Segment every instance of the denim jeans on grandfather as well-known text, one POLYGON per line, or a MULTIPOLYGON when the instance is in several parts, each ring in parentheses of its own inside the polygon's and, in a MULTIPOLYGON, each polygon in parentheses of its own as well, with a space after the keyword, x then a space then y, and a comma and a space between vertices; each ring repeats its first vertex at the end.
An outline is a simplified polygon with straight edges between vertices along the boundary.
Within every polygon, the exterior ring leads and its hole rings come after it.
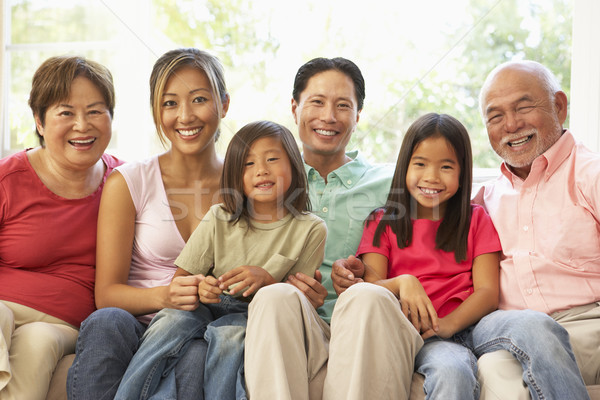
POLYGON ((590 399, 574 357, 566 330, 550 317, 544 313, 528 310, 517 310, 503 311, 499 310, 487 315, 475 325, 459 333, 449 340, 428 340, 417 357, 415 369, 426 377, 424 387, 428 398, 458 399, 479 398, 479 386, 476 382, 477 367, 474 358, 501 349, 509 351, 523 366, 523 379, 529 389, 532 399, 590 399), (432 354, 435 352, 448 353, 444 355, 432 354), (464 346, 465 350, 457 348, 464 346))
MULTIPOLYGON (((147 328, 128 312, 119 308, 103 308, 94 312, 82 323, 76 347, 76 357, 69 371, 67 381, 67 397, 72 400, 82 400, 95 399, 106 400, 113 399, 122 378, 139 345, 140 339, 147 328)), ((192 342, 173 374, 160 381, 157 390, 169 398, 186 399, 203 399, 203 369, 207 346, 203 338, 192 342), (191 364, 199 366, 194 369, 190 368, 191 364)))
POLYGON ((118 389, 115 399, 127 400, 138 399, 170 399, 162 394, 158 385, 163 377, 170 375, 172 370, 178 363, 181 356, 185 353, 190 342, 195 339, 206 337, 209 346, 205 366, 211 366, 211 371, 198 365, 198 369, 204 369, 204 395, 206 399, 246 399, 243 377, 243 349, 248 303, 228 296, 220 296, 221 302, 216 304, 201 304, 195 311, 184 311, 172 309, 163 309, 157 314, 148 327, 141 340, 140 347, 131 361, 118 389))
POLYGON ((477 357, 498 350, 507 350, 518 360, 523 368, 523 380, 526 384, 533 400, 540 399, 590 399, 576 362, 567 331, 551 317, 543 313, 529 310, 499 310, 488 315, 475 325, 472 332, 472 348, 477 357))

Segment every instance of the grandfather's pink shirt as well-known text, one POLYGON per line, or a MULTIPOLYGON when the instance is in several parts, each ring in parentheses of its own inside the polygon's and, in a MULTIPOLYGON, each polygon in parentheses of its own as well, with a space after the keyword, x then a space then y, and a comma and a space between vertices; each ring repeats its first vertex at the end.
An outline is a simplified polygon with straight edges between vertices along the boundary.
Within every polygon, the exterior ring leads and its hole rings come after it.
POLYGON ((528 176, 524 181, 512 173, 504 163, 501 167, 502 175, 495 181, 482 187, 473 200, 485 206, 500 236, 503 252, 500 268, 500 309, 534 309, 548 314, 600 300, 600 155, 592 152, 577 142, 569 131, 565 131, 561 138, 545 153, 534 160, 528 176))

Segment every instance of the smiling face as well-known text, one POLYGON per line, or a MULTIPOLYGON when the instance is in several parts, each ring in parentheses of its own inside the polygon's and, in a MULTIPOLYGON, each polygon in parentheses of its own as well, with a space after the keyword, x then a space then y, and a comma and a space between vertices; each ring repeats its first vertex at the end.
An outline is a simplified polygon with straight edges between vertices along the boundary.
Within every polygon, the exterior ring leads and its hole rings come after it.
POLYGON ((343 73, 336 70, 328 70, 316 74, 309 79, 306 87, 299 96, 299 101, 292 100, 292 110, 295 121, 298 126, 299 137, 303 144, 304 159, 308 162, 315 157, 334 157, 344 158, 346 147, 359 119, 359 114, 354 84, 350 77, 343 73))
POLYGON ((482 96, 482 106, 485 122, 491 145, 496 152, 512 169, 514 173, 522 178, 527 176, 534 160, 552 146, 562 136, 562 125, 566 119, 567 109, 567 102, 566 95, 560 91, 554 94, 549 93, 544 87, 538 73, 534 67, 517 64, 508 66, 498 71, 489 82, 482 96))
POLYGON ((270 136, 258 139, 252 143, 244 164, 243 185, 244 194, 252 205, 254 213, 251 217, 258 220, 276 220, 282 218, 287 212, 283 206, 284 196, 290 186, 292 179, 292 170, 289 158, 279 138, 270 136))
POLYGON ((110 141, 112 132, 111 127, 112 120, 109 110, 99 89, 87 78, 80 76, 73 80, 69 98, 49 107, 46 112, 43 127, 39 116, 35 117, 38 132, 43 136, 45 144, 45 153, 57 164, 71 170, 87 169, 97 163, 110 141))
POLYGON ((406 177, 406 186, 412 197, 417 203, 417 218, 424 219, 438 220, 444 217, 447 201, 458 192, 461 170, 455 152, 451 144, 443 136, 435 135, 421 141, 414 149, 408 167, 406 177))
MULTIPOLYGON (((173 151, 185 154, 193 154, 200 153, 210 146, 214 148, 215 134, 219 126, 220 120, 217 110, 217 103, 213 97, 212 90, 210 83, 205 73, 199 69, 191 67, 181 67, 167 81, 161 101, 161 110, 162 128, 167 139, 171 142, 173 151)), ((226 114, 229 102, 225 101, 223 105, 222 116, 226 114)))

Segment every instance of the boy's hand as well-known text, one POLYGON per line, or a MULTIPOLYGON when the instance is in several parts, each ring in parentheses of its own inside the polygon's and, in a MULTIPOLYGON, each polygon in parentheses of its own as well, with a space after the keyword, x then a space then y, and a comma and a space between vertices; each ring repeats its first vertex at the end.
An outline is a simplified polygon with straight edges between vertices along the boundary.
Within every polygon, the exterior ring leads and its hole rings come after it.
POLYGON ((211 276, 207 276, 200 283, 198 287, 198 291, 199 299, 202 303, 208 304, 213 303, 219 303, 220 301, 219 297, 222 293, 222 290, 218 287, 219 282, 215 277, 211 276))
POLYGON ((221 291, 229 289, 229 294, 234 295, 245 288, 249 288, 242 293, 242 297, 248 297, 262 287, 271 284, 276 283, 272 276, 265 270, 257 266, 243 265, 245 266, 240 266, 220 276, 218 280, 219 288, 221 291), (233 285, 236 285, 235 288, 228 289, 233 285))

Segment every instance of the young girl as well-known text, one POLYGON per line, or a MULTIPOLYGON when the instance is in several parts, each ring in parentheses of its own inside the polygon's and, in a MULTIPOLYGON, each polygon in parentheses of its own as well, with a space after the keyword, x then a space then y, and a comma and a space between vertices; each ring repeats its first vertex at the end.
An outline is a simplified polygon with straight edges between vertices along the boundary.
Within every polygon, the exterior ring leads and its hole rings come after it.
POLYGON ((390 193, 385 206, 374 211, 367 220, 357 255, 361 257, 366 267, 364 280, 385 286, 400 299, 403 312, 426 341, 415 360, 415 370, 425 376, 424 388, 427 399, 466 399, 479 397, 476 375, 476 359, 470 346, 472 327, 484 316, 497 308, 499 292, 498 277, 500 242, 490 219, 481 207, 470 203, 472 172, 471 147, 467 131, 462 124, 451 116, 431 113, 416 120, 407 131, 402 144, 390 193))
POLYGON ((221 195, 223 202, 212 207, 189 239, 175 263, 178 267, 175 276, 196 274, 201 280, 196 290, 201 304, 192 312, 166 308, 158 313, 143 337, 141 346, 134 357, 120 385, 116 399, 143 399, 152 394, 159 377, 174 364, 191 339, 204 336, 209 344, 205 368, 204 393, 206 399, 240 399, 245 397, 243 370, 243 342, 250 296, 263 286, 282 281, 299 271, 312 277, 323 259, 326 234, 326 226, 321 219, 307 212, 309 206, 306 175, 298 148, 290 131, 280 125, 265 120, 245 125, 232 139, 227 149, 221 182, 221 195))

